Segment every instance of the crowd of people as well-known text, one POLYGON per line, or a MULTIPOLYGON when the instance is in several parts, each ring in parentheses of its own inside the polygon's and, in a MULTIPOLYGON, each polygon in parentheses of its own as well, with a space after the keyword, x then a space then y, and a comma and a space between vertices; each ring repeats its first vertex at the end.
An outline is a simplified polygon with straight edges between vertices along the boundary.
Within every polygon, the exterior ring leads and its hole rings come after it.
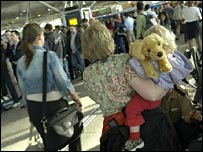
MULTIPOLYGON (((30 120, 40 134, 44 142, 45 150, 57 150, 54 144, 46 145, 42 125, 40 122, 42 115, 42 77, 43 55, 46 50, 48 52, 47 81, 48 87, 47 91, 48 115, 50 115, 59 108, 67 106, 65 102, 57 102, 63 97, 71 96, 74 101, 82 108, 81 101, 72 83, 75 78, 80 77, 88 94, 95 102, 99 104, 104 116, 101 139, 106 139, 101 142, 100 148, 104 150, 115 150, 115 144, 120 141, 113 136, 106 136, 112 128, 108 124, 114 119, 118 125, 129 125, 129 139, 125 141, 121 147, 128 151, 134 151, 137 149, 158 151, 163 150, 173 151, 184 150, 188 148, 190 142, 201 134, 201 126, 197 123, 202 121, 201 111, 194 111, 191 98, 181 95, 174 90, 174 85, 178 84, 192 72, 192 65, 187 58, 178 51, 176 47, 176 43, 181 37, 181 31, 185 36, 185 40, 188 44, 188 49, 192 49, 192 40, 195 39, 200 57, 202 52, 202 41, 200 36, 201 16, 201 3, 179 1, 171 7, 169 2, 162 5, 154 10, 151 10, 151 6, 142 2, 137 2, 137 15, 128 13, 123 14, 119 13, 112 18, 103 20, 91 19, 82 19, 80 26, 71 25, 67 27, 57 25, 54 29, 48 22, 43 29, 36 23, 29 23, 23 28, 22 35, 16 30, 4 32, 8 42, 1 41, 1 97, 6 96, 10 96, 14 102, 12 108, 21 107, 27 107, 30 120), (156 33, 161 37, 166 40, 169 45, 162 48, 172 51, 173 57, 168 57, 173 67, 173 71, 167 76, 160 76, 157 81, 141 76, 139 61, 133 58, 128 54, 131 48, 128 46, 137 40, 141 40, 152 33, 156 33), (149 13, 152 17, 153 26, 147 28, 147 16, 149 13), (172 87, 166 88, 167 83, 172 83, 172 87), (122 112, 125 107, 125 114, 122 112)), ((80 138, 74 141, 70 146, 72 151, 81 151, 81 143, 80 138)))

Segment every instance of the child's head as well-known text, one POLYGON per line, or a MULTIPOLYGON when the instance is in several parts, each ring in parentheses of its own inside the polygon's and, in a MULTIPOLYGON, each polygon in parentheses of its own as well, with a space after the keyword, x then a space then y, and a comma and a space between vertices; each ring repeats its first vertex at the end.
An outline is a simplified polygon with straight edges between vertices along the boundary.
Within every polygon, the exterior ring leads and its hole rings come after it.
POLYGON ((169 45, 168 46, 164 45, 163 48, 167 51, 167 55, 169 53, 173 53, 176 48, 177 48, 175 40, 175 34, 174 36, 173 32, 170 31, 164 27, 160 25, 156 25, 151 27, 145 32, 144 37, 145 37, 153 33, 155 33, 162 37, 162 38, 166 40, 166 41, 169 45))
POLYGON ((81 40, 81 44, 83 52, 83 57, 91 62, 95 62, 96 60, 103 59, 113 54, 114 54, 114 47, 115 49, 114 41, 111 34, 109 29, 103 24, 97 21, 96 21, 91 25, 82 33, 81 40))

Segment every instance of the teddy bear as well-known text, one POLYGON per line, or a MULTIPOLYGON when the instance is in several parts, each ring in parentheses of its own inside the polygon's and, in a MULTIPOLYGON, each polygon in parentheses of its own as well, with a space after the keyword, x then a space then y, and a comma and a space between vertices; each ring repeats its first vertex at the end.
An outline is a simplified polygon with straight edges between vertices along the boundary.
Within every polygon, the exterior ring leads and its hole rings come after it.
POLYGON ((159 75, 152 63, 152 61, 157 61, 160 72, 164 72, 167 73, 172 71, 172 66, 168 60, 167 56, 167 52, 163 49, 163 45, 169 46, 168 45, 168 43, 161 37, 157 34, 153 33, 144 38, 143 40, 137 40, 129 45, 129 55, 138 59, 143 67, 147 76, 153 79, 157 79, 159 75))

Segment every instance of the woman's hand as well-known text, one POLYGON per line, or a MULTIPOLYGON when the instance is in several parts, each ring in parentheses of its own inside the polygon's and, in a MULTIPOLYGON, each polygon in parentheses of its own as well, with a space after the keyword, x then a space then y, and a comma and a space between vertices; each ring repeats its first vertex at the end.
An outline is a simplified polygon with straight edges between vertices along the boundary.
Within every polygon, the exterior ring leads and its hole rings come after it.
POLYGON ((76 92, 72 94, 71 97, 79 106, 81 108, 82 108, 82 104, 79 97, 76 92))
POLYGON ((80 107, 82 107, 82 102, 81 104, 80 98, 79 98, 75 100, 73 99, 79 106, 80 107))

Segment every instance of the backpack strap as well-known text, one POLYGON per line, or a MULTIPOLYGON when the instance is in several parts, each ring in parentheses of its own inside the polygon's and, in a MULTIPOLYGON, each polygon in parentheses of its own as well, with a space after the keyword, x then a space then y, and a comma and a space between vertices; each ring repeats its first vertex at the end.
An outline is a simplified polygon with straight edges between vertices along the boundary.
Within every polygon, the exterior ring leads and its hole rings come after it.
MULTIPOLYGON (((147 24, 147 15, 146 15, 142 13, 139 14, 145 16, 146 22, 147 24)), ((142 29, 146 30, 146 27, 142 26, 142 29)), ((141 32, 141 34, 142 34, 142 33, 141 32)), ((143 37, 143 36, 142 35, 142 37, 143 37)))
POLYGON ((186 93, 185 93, 176 86, 178 85, 174 85, 174 87, 175 91, 181 95, 182 96, 186 96, 186 93))

